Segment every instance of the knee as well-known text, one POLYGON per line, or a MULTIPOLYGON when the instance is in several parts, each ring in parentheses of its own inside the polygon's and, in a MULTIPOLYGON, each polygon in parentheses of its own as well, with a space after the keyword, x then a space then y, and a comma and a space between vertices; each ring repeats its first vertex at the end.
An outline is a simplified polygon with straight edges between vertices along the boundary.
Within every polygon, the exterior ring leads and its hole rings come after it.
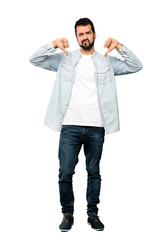
POLYGON ((73 174, 71 171, 65 170, 60 170, 59 173, 59 182, 72 182, 72 178, 73 174))
POLYGON ((88 177, 100 177, 100 173, 99 168, 95 168, 91 167, 89 168, 87 168, 88 177))

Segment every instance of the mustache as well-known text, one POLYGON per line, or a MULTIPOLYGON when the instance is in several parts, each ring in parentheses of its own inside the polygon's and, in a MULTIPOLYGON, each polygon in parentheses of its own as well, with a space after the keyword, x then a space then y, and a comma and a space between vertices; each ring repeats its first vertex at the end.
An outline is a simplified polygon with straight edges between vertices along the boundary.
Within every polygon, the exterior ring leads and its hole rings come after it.
POLYGON ((82 42, 82 43, 88 40, 89 43, 89 40, 88 39, 84 39, 82 42))

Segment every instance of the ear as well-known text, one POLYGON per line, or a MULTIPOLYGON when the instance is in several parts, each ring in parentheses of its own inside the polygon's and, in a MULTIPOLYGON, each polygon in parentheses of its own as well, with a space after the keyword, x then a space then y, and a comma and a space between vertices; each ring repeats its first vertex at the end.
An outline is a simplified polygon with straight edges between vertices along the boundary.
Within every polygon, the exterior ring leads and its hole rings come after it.
POLYGON ((96 32, 94 32, 94 39, 96 39, 96 32))

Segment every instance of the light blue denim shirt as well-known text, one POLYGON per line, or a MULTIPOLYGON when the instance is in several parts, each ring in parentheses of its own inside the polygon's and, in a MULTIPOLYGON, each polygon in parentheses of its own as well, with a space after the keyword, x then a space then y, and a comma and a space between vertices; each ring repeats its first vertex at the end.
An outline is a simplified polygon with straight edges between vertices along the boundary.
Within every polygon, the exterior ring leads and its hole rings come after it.
MULTIPOLYGON (((56 77, 51 96, 45 118, 44 124, 54 130, 60 131, 62 127, 63 121, 68 108, 71 96, 72 90, 73 85, 75 80, 75 68, 81 58, 81 54, 80 49, 70 52, 68 56, 63 52, 57 53, 57 49, 53 48, 52 43, 50 43, 38 49, 30 58, 29 61, 36 66, 52 71, 57 72, 56 77)), ((143 68, 142 64, 132 51, 131 52, 124 44, 118 52, 123 58, 124 60, 119 59, 115 57, 107 55, 107 57, 95 51, 92 56, 92 59, 96 69, 95 76, 97 87, 98 102, 102 121, 106 134, 111 133, 119 131, 120 127, 119 120, 119 115, 117 97, 116 89, 115 76, 133 73, 137 72, 143 68)))

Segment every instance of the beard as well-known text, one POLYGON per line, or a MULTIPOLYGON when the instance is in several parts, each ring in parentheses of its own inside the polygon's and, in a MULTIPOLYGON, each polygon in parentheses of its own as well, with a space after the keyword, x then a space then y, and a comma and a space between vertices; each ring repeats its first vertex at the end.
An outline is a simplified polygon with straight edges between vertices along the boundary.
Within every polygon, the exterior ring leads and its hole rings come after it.
POLYGON ((83 47, 83 50, 89 50, 93 47, 95 39, 94 38, 92 43, 90 43, 90 41, 88 39, 84 39, 86 40, 83 40, 81 45, 79 44, 82 49, 83 47), (87 40, 88 40, 88 44, 89 42, 88 46, 86 43, 83 43, 87 40))

